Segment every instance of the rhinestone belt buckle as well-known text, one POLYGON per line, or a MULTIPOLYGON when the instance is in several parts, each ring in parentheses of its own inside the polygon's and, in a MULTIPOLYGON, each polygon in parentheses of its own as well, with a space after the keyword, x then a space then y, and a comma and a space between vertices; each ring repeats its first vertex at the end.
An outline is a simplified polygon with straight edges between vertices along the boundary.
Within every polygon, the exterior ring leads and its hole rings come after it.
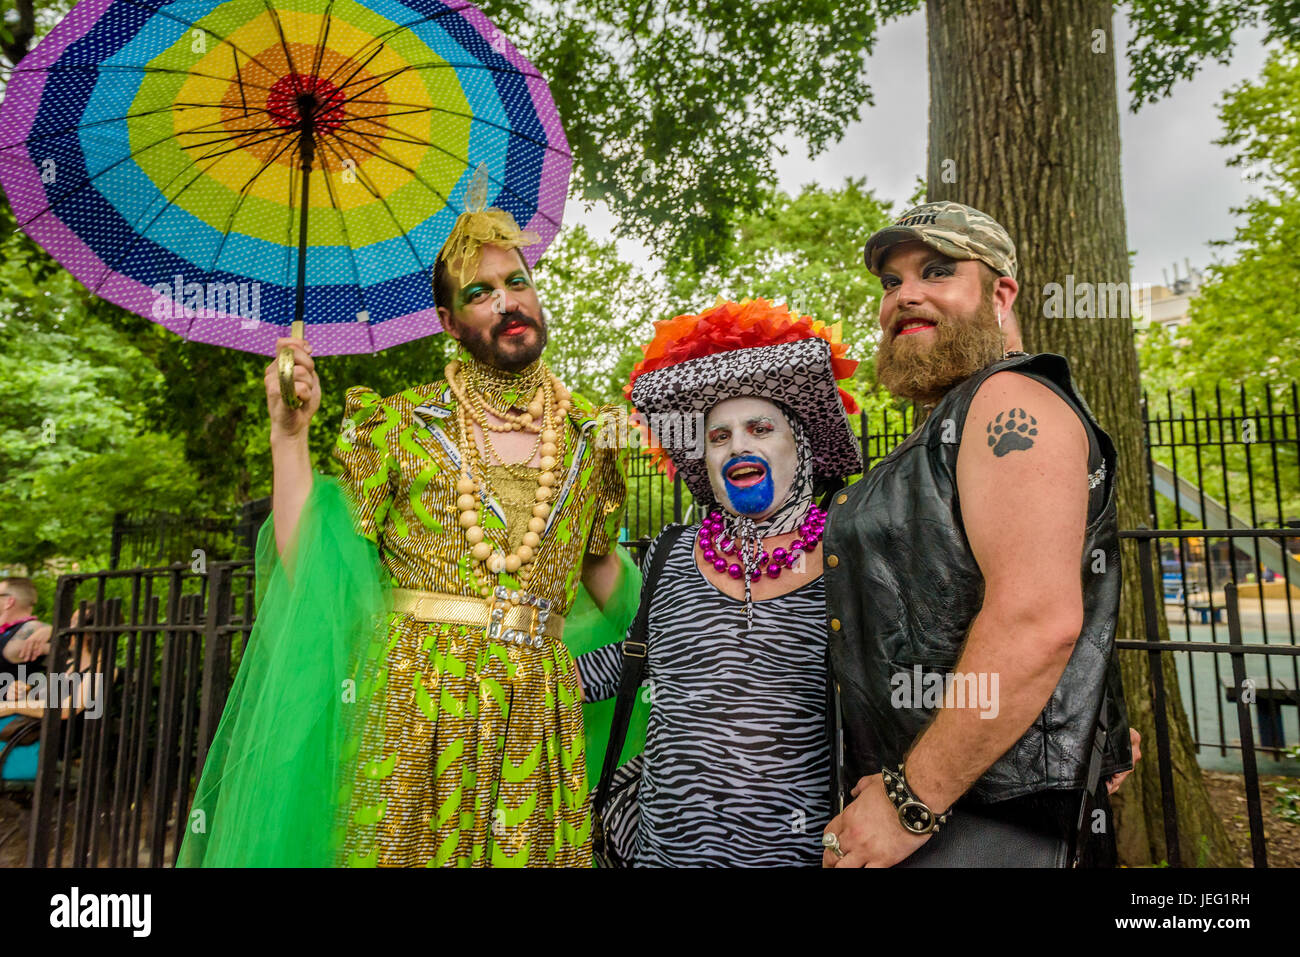
POLYGON ((545 646, 544 630, 550 612, 551 601, 499 585, 494 589, 487 633, 489 640, 498 640, 504 643, 540 649, 545 646), (532 621, 529 629, 504 628, 504 617, 506 608, 519 605, 531 606, 533 610, 532 621))

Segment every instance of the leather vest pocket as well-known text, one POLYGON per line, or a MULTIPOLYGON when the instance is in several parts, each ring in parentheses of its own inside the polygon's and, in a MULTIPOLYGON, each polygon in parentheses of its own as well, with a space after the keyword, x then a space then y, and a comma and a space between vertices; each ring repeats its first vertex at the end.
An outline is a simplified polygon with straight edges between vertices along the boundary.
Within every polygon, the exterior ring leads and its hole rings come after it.
POLYGON ((897 659, 888 661, 889 706, 897 711, 917 713, 908 723, 920 727, 927 723, 936 711, 944 705, 945 693, 952 670, 951 664, 937 661, 909 661, 897 659))

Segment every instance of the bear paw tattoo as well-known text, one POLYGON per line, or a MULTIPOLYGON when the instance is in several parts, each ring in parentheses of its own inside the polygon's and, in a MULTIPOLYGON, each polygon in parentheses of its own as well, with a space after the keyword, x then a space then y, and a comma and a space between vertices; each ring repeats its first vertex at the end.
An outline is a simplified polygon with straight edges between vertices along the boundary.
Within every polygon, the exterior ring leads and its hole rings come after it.
POLYGON ((1034 446, 1032 437, 1038 434, 1036 419, 1020 408, 1013 408, 1009 412, 1001 413, 987 425, 988 443, 995 455, 1000 457, 1014 450, 1025 450, 1034 446))

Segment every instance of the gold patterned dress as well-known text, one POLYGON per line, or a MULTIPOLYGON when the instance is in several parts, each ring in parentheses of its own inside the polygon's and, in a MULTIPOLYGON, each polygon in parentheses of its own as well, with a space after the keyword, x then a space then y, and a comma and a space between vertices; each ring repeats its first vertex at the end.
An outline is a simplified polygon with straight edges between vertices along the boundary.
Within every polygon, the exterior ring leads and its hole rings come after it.
MULTIPOLYGON (((574 660, 558 636, 537 634, 531 643, 487 637, 487 604, 480 596, 459 516, 456 485, 464 466, 455 399, 445 379, 385 398, 362 386, 348 390, 343 429, 335 451, 363 535, 377 544, 382 565, 395 587, 462 596, 484 603, 483 622, 475 625, 418 618, 406 611, 390 617, 385 644, 375 643, 374 693, 369 696, 345 838, 347 863, 362 866, 590 866, 591 820, 585 765, 581 698, 574 660)), ((580 585, 584 554, 605 555, 618 540, 625 486, 620 452, 598 441, 609 408, 597 409, 576 394, 566 422, 557 490, 534 560, 529 592, 550 602, 552 619, 566 614, 580 585)), ((508 554, 518 543, 527 522, 525 490, 536 487, 527 469, 496 467, 485 476, 492 495, 479 520, 489 541, 508 554)), ((490 583, 517 590, 516 578, 503 572, 490 583)))

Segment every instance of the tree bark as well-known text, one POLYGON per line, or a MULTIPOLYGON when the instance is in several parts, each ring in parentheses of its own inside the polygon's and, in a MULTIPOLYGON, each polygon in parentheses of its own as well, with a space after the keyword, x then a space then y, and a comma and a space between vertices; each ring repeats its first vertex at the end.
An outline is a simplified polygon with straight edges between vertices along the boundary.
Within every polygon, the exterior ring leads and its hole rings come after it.
POLYGON ((31 43, 35 35, 35 25, 34 0, 16 0, 14 7, 17 16, 14 22, 9 25, 8 36, 0 45, 0 50, 15 67, 30 50, 31 43))
MULTIPOLYGON (((1130 276, 1121 176, 1119 124, 1111 0, 927 0, 930 93, 928 175, 928 200, 955 200, 987 212, 1005 226, 1018 247, 1020 291, 1014 308, 1028 352, 1052 351, 1068 357, 1079 388, 1118 447, 1118 504, 1121 529, 1152 525, 1137 360, 1127 294, 1130 276), (1075 283, 1124 283, 1122 314, 1098 318, 1097 304, 1069 303, 1059 319, 1046 309, 1048 283, 1066 284, 1069 275, 1075 283)), ((1148 660, 1144 652, 1122 653, 1125 691, 1131 723, 1141 732, 1145 756, 1116 798, 1116 826, 1122 863, 1131 865, 1167 861, 1148 660)), ((1183 865, 1221 866, 1239 863, 1221 822, 1208 801, 1172 660, 1164 657, 1181 858, 1183 865)), ((1125 541, 1123 595, 1117 639, 1145 638, 1137 549, 1125 541)), ((1159 615, 1160 637, 1168 638, 1167 625, 1159 615)))

